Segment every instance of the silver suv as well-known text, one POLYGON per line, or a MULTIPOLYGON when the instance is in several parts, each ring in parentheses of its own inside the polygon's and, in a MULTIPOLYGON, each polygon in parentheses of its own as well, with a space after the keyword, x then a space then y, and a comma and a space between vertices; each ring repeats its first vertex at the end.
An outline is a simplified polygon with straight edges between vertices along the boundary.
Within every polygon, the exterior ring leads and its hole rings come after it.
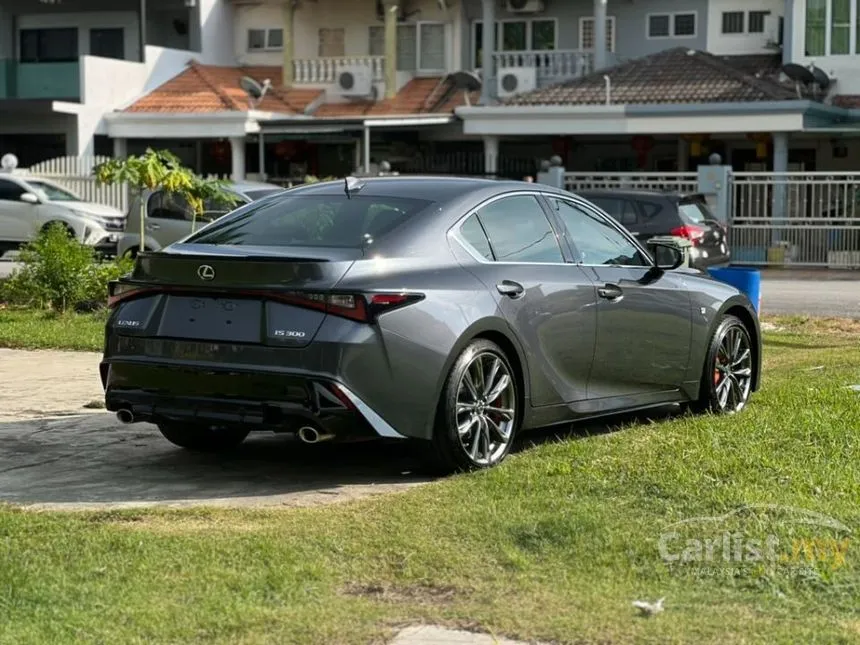
MULTIPOLYGON (((146 251, 156 251, 183 238, 192 233, 193 210, 186 200, 180 196, 164 190, 145 191, 143 198, 146 203, 146 211, 144 229, 146 251)), ((220 203, 204 203, 204 213, 197 217, 197 229, 245 204, 281 191, 286 190, 278 185, 256 182, 234 182, 227 185, 227 191, 235 196, 236 204, 231 206, 220 203)), ((126 230, 120 238, 117 249, 117 255, 133 257, 140 251, 139 218, 139 202, 137 198, 132 198, 130 206, 126 230)))

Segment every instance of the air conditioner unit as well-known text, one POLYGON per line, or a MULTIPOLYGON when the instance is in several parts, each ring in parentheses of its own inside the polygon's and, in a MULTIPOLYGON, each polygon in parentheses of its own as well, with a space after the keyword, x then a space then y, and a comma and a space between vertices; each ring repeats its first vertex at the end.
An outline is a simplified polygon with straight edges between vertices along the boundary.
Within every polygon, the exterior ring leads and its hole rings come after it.
POLYGON ((775 45, 783 45, 783 32, 784 18, 776 15, 769 15, 764 17, 764 32, 769 43, 775 45))
POLYGON ((537 70, 533 67, 511 67, 498 69, 497 80, 497 93, 500 98, 504 98, 516 94, 533 90, 537 88, 537 70))
POLYGON ((544 4, 543 0, 506 0, 506 10, 510 13, 538 13, 544 11, 544 4))
POLYGON ((373 72, 370 64, 347 64, 339 67, 336 71, 334 93, 339 96, 347 98, 353 98, 372 99, 376 98, 376 91, 374 85, 373 72))

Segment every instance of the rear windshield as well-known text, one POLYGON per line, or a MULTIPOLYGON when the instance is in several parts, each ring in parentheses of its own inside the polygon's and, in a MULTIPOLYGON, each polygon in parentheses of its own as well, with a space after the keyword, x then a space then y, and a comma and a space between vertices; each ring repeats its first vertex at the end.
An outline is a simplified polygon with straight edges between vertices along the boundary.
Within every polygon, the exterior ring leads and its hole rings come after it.
POLYGON ((409 219, 433 203, 425 200, 386 196, 358 196, 315 195, 311 196, 285 195, 284 197, 255 202, 223 218, 213 225, 186 239, 185 243, 246 246, 288 246, 362 248, 379 241, 409 219))
POLYGON ((286 189, 278 188, 267 188, 265 189, 259 189, 249 190, 245 191, 245 195, 252 201, 258 200, 273 194, 281 192, 286 189))
POLYGON ((701 201, 697 200, 679 203, 678 209, 682 219, 689 224, 700 224, 709 219, 714 219, 708 209, 707 205, 701 201))

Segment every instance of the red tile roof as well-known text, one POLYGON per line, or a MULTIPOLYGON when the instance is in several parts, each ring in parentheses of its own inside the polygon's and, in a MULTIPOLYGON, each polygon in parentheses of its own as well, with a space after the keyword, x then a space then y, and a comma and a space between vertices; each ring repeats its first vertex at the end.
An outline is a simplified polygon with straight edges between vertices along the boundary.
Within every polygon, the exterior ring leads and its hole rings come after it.
POLYGON ((320 97, 323 91, 317 88, 284 88, 280 83, 281 67, 225 67, 202 65, 193 61, 184 71, 140 99, 124 111, 131 112, 184 113, 206 113, 226 111, 245 111, 249 109, 247 95, 239 86, 239 80, 244 76, 249 76, 261 82, 266 79, 271 79, 273 86, 256 109, 290 114, 303 113, 306 108, 320 97))
POLYGON ((833 105, 844 108, 860 108, 860 95, 839 95, 834 97, 833 101, 833 105))
MULTIPOLYGON (((281 67, 223 67, 204 65, 193 62, 185 70, 127 108, 125 112, 168 113, 206 113, 226 111, 244 111, 248 109, 247 95, 239 86, 239 80, 244 76, 249 76, 260 82, 270 78, 273 86, 256 109, 289 114, 307 114, 319 117, 362 117, 452 113, 455 108, 466 103, 465 95, 442 77, 412 79, 393 98, 376 101, 358 101, 317 105, 324 97, 324 89, 296 86, 285 88, 280 83, 281 67)), ((468 100, 476 102, 478 97, 474 92, 468 100)))

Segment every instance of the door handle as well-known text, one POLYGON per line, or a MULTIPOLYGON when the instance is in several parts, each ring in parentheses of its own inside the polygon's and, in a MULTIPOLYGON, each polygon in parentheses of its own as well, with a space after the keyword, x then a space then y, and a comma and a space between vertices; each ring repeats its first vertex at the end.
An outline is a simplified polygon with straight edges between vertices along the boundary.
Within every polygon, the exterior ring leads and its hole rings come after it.
POLYGON ((497 289, 500 294, 514 299, 522 296, 525 290, 523 286, 515 281, 504 280, 497 285, 497 289))
POLYGON ((147 224, 145 228, 151 231, 160 229, 160 225, 156 224, 147 224))
POLYGON ((619 286, 612 284, 607 284, 598 288, 598 295, 602 298, 610 300, 619 300, 623 295, 623 290, 619 286))

